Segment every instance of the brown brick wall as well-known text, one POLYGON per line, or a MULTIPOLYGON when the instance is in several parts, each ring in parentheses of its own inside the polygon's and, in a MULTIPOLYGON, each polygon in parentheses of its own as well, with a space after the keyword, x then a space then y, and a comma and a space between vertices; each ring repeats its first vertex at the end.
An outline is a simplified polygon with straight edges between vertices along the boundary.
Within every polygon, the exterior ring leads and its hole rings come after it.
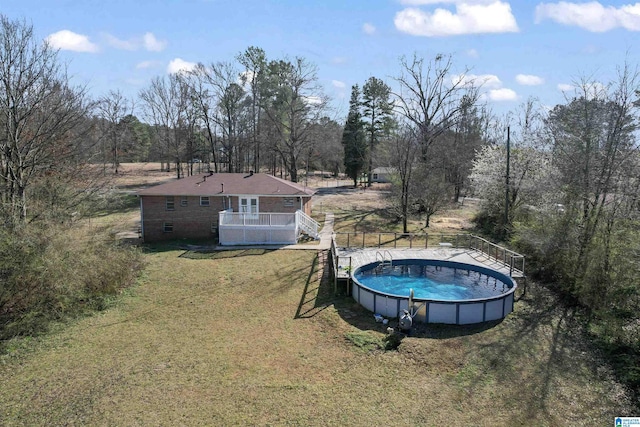
POLYGON ((223 210, 222 198, 210 197, 210 207, 200 206, 200 196, 187 196, 187 206, 181 206, 182 196, 174 196, 174 210, 169 212, 166 208, 166 196, 141 196, 143 213, 143 240, 147 242, 184 238, 205 239, 214 237, 211 231, 211 225, 218 223, 218 212, 223 210), (173 232, 164 233, 164 222, 173 222, 173 232))
MULTIPOLYGON (((210 197, 210 206, 206 207, 200 206, 200 196, 187 196, 187 206, 181 206, 182 196, 174 196, 174 210, 170 211, 166 210, 166 196, 142 196, 143 221, 142 225, 144 242, 150 242, 185 238, 196 239, 211 239, 216 237, 211 230, 213 224, 218 225, 218 213, 228 207, 226 197, 210 197), (173 224, 173 232, 164 232, 164 225, 167 221, 173 224)), ((300 208, 300 202, 297 197, 293 197, 293 206, 285 206, 284 198, 272 197, 259 197, 259 212, 293 213, 300 208)), ((239 202, 238 197, 231 197, 231 206, 234 212, 238 211, 239 202)), ((310 198, 306 198, 303 211, 309 215, 311 214, 311 205, 310 198)))

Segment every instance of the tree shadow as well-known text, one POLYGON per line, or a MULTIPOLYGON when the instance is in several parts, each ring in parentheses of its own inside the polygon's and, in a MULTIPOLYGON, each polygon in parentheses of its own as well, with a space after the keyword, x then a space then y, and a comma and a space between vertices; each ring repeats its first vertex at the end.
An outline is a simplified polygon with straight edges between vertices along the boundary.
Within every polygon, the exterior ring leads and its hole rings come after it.
POLYGON ((382 208, 376 209, 360 209, 354 208, 347 211, 333 213, 335 214, 336 231, 342 231, 339 223, 346 223, 348 230, 344 231, 353 232, 372 232, 389 229, 389 225, 394 223, 387 218, 388 211, 382 208))
MULTIPOLYGON (((467 351, 466 360, 477 368, 469 370, 475 374, 468 377, 464 388, 470 394, 487 392, 493 381, 510 388, 512 394, 525 401, 523 406, 527 410, 517 416, 522 419, 514 419, 514 424, 529 422, 551 424, 560 422, 554 403, 563 387, 569 383, 573 387, 589 387, 593 378, 606 378, 602 368, 606 363, 586 338, 585 322, 577 309, 544 290, 537 288, 521 299, 519 310, 504 321, 504 326, 494 334, 488 334, 467 351)), ((579 416, 579 411, 576 407, 576 414, 566 414, 567 417, 579 416)))
POLYGON ((207 240, 209 241, 189 241, 176 241, 152 243, 148 243, 141 245, 142 251, 149 254, 156 253, 162 253, 176 251, 182 251, 177 257, 182 258, 196 260, 212 260, 264 255, 272 252, 278 250, 277 248, 260 248, 250 247, 244 248, 224 249, 222 250, 217 248, 217 241, 207 240))
POLYGON ((252 256, 260 256, 274 251, 276 249, 247 248, 249 249, 226 250, 204 249, 195 249, 187 250, 178 256, 182 258, 197 260, 203 259, 208 260, 214 260, 252 256))
POLYGON ((334 297, 332 287, 332 281, 330 275, 329 250, 319 250, 315 256, 308 274, 294 318, 295 319, 301 319, 312 318, 322 311, 331 306, 334 302, 334 297))

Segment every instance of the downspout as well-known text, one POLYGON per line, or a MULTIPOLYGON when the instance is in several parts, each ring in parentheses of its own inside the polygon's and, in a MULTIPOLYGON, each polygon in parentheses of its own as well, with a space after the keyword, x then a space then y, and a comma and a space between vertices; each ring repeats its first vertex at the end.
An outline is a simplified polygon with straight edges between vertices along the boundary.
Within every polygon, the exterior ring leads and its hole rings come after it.
POLYGON ((144 242, 144 220, 143 209, 142 196, 138 196, 140 200, 140 219, 141 225, 140 227, 142 242, 144 242))

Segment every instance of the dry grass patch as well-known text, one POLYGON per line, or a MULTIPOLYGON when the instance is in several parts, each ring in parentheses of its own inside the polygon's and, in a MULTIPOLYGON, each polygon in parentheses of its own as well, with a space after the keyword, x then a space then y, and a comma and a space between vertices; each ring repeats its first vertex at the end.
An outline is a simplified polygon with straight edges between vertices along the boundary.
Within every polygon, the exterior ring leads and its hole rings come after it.
POLYGON ((614 416, 631 411, 624 393, 574 329, 575 320, 567 313, 530 292, 526 299, 517 303, 516 312, 500 323, 469 327, 425 326, 416 330, 416 335, 402 340, 397 351, 384 351, 377 345, 367 348, 366 342, 384 342, 383 326, 349 298, 334 298, 319 268, 323 259, 314 251, 240 251, 200 253, 160 246, 144 255, 148 266, 138 286, 116 307, 86 319, 21 350, 17 349, 1 359, 0 425, 363 425, 408 423, 412 425, 606 425, 614 416), (365 346, 354 345, 354 337, 365 336, 365 346))
MULTIPOLYGON (((334 212, 335 218, 334 230, 338 232, 392 232, 402 232, 402 222, 390 217, 387 208, 389 202, 387 198, 389 189, 388 185, 378 184, 369 189, 346 187, 331 189, 323 189, 313 197, 313 212, 317 220, 321 220, 324 216, 324 212, 334 212)), ((408 222, 409 233, 427 233, 435 235, 446 233, 466 232, 473 229, 473 218, 478 209, 477 201, 466 199, 460 204, 456 204, 434 215, 431 219, 430 228, 424 228, 424 220, 420 218, 410 218, 408 222)))

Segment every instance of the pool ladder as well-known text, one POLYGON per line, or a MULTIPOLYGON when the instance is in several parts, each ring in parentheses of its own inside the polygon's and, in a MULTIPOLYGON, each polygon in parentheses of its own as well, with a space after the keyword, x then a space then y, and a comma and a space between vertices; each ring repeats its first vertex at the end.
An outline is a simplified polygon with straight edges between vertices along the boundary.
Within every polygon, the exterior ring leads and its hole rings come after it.
POLYGON ((385 266, 392 267, 393 262, 391 254, 388 250, 383 250, 385 251, 376 251, 376 261, 380 261, 380 262, 376 268, 376 269, 381 270, 383 270, 385 266))

